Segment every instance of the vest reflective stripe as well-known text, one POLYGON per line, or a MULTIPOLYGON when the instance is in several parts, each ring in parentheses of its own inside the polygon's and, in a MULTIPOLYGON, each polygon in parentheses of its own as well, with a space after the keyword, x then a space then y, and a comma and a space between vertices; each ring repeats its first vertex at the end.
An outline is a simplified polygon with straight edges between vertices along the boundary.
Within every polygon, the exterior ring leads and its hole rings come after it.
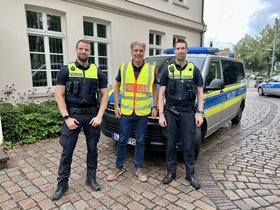
MULTIPOLYGON (((144 110, 152 108, 149 106, 145 106, 143 107, 136 107, 135 111, 136 110, 144 110)), ((129 109, 133 109, 133 106, 130 106, 122 105, 122 108, 129 109)))
POLYGON ((120 89, 122 93, 121 108, 121 112, 126 115, 131 115, 134 111, 136 115, 140 116, 144 116, 150 114, 151 110, 150 103, 151 105, 151 96, 153 88, 155 69, 153 65, 148 64, 144 64, 138 76, 137 80, 135 80, 134 71, 132 63, 126 63, 121 65, 120 69, 121 73, 121 85, 120 89))
POLYGON ((70 78, 84 78, 82 77, 93 79, 98 79, 98 77, 97 73, 98 73, 96 65, 92 64, 91 63, 90 68, 85 71, 81 70, 77 67, 76 67, 75 63, 70 63, 69 65, 68 63, 69 77, 70 78), (85 72, 85 76, 84 73, 84 71, 85 72))
POLYGON ((193 78, 194 64, 192 63, 188 63, 188 64, 185 69, 181 71, 177 70, 177 69, 174 63, 168 66, 169 78, 180 79, 191 79, 193 78), (171 71, 171 68, 175 69, 174 70, 174 72, 171 71))
MULTIPOLYGON (((150 97, 150 93, 149 95, 142 97, 137 97, 136 100, 145 100, 150 99, 151 95, 150 97)), ((122 96, 122 98, 130 100, 134 100, 134 97, 132 96, 122 96)))

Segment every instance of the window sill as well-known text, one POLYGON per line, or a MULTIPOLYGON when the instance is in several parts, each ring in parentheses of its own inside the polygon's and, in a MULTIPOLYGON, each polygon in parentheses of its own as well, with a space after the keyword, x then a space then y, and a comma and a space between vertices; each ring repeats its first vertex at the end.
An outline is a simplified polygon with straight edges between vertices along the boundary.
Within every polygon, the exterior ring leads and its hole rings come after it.
POLYGON ((180 2, 176 0, 173 0, 173 4, 183 7, 187 9, 189 9, 189 7, 186 3, 180 2))

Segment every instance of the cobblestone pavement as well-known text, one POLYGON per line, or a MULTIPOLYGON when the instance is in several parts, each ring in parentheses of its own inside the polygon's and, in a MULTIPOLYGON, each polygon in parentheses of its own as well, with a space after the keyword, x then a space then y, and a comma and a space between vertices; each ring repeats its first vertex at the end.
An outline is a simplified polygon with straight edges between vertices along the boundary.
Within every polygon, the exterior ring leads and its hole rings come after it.
POLYGON ((63 198, 53 203, 50 197, 56 186, 56 177, 61 149, 57 139, 47 140, 31 145, 22 146, 8 152, 10 159, 8 163, 8 169, 0 170, 0 209, 107 209, 133 209, 137 210, 146 209, 203 209, 207 210, 218 209, 280 209, 280 122, 280 97, 258 97, 255 89, 248 89, 247 102, 242 121, 240 125, 233 125, 229 123, 212 135, 202 144, 201 153, 197 161, 196 167, 197 174, 202 186, 200 190, 192 190, 184 178, 184 169, 182 160, 178 160, 177 179, 169 185, 163 185, 161 181, 166 172, 164 155, 152 152, 146 152, 145 159, 145 169, 149 177, 147 183, 141 183, 134 174, 133 167, 133 147, 129 147, 125 169, 125 173, 119 177, 117 181, 107 182, 106 177, 114 166, 116 155, 116 143, 102 135, 99 145, 99 163, 97 176, 102 188, 100 192, 92 192, 90 188, 85 185, 86 163, 86 149, 84 136, 80 134, 80 140, 76 148, 72 166, 71 178, 69 182, 70 189, 63 198))

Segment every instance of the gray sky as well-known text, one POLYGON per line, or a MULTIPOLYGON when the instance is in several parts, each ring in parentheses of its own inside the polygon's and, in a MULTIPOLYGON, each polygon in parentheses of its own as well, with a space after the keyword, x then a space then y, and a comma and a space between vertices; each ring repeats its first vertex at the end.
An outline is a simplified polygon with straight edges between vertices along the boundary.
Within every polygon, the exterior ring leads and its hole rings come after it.
POLYGON ((277 17, 280 18, 280 0, 259 0, 260 4, 260 8, 249 18, 249 25, 248 23, 249 30, 249 34, 255 34, 253 35, 259 34, 266 24, 272 25, 277 17))
POLYGON ((205 34, 205 46, 209 46, 209 41, 213 41, 214 45, 231 48, 232 44, 235 44, 247 34, 253 36, 258 35, 267 24, 273 25, 276 17, 280 18, 280 0, 205 0, 204 3, 205 3, 204 20, 207 27, 207 31, 205 34), (228 44, 221 44, 226 43, 228 44))

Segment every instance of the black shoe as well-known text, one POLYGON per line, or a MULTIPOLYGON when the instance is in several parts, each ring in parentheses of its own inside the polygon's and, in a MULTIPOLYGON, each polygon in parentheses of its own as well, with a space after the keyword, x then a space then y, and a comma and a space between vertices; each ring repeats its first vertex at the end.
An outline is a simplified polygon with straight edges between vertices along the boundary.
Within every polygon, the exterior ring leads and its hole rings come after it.
POLYGON ((170 184, 172 181, 172 180, 176 178, 176 174, 173 174, 169 173, 163 178, 162 183, 166 184, 170 184))
POLYGON ((197 180, 196 176, 189 176, 191 177, 187 176, 186 175, 185 179, 190 182, 191 187, 195 189, 200 189, 200 185, 198 180, 197 180))
POLYGON ((100 186, 96 181, 95 179, 89 179, 91 180, 87 179, 86 182, 87 185, 92 186, 90 187, 94 190, 92 191, 99 191, 100 190, 100 186))
POLYGON ((68 183, 61 185, 58 186, 56 190, 52 195, 51 199, 54 200, 59 200, 64 194, 64 193, 68 191, 68 183))

